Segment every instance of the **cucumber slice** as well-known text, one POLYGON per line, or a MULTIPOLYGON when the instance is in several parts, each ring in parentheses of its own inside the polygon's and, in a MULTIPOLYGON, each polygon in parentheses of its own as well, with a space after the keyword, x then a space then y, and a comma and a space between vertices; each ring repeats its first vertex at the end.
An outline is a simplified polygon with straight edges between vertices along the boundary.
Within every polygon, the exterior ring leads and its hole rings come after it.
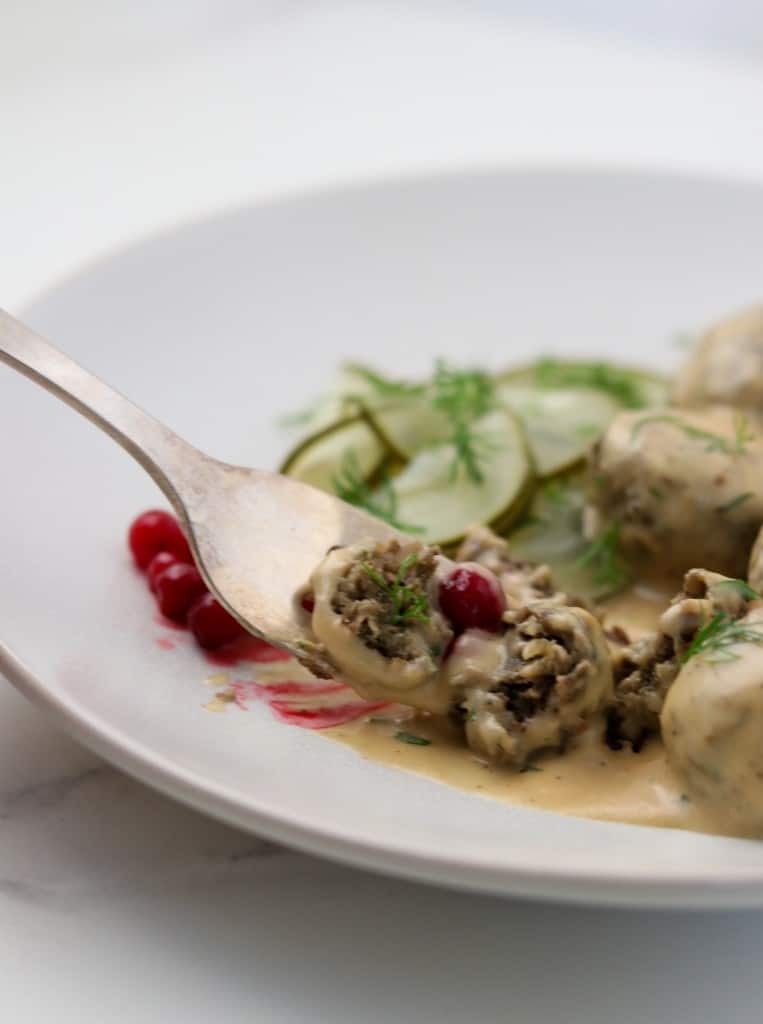
POLYGON ((594 602, 602 600, 618 591, 627 581, 624 576, 618 583, 615 579, 603 580, 599 577, 595 566, 581 561, 590 551, 590 545, 583 536, 582 522, 585 499, 585 475, 580 471, 547 481, 538 488, 523 520, 507 537, 510 553, 514 558, 550 565, 557 587, 571 595, 577 595, 594 602))
POLYGON ((452 435, 452 425, 444 414, 435 408, 425 399, 411 397, 393 403, 375 407, 367 405, 366 410, 368 416, 391 450, 404 461, 412 458, 422 451, 436 446, 446 441, 452 435))
POLYGON ((294 426, 305 442, 326 429, 358 413, 342 395, 331 393, 327 393, 316 402, 307 410, 298 414, 292 420, 286 419, 286 426, 294 426))
POLYGON ((591 443, 600 437, 620 408, 613 398, 603 392, 585 388, 549 389, 510 383, 501 384, 498 391, 499 397, 522 421, 538 474, 542 477, 554 475, 573 466, 584 458, 591 443))
POLYGON ((358 399, 369 408, 404 400, 420 398, 429 386, 423 382, 415 382, 397 378, 391 378, 370 367, 357 363, 344 363, 340 371, 340 381, 344 395, 358 399))
POLYGON ((282 421, 284 427, 300 428, 306 441, 325 428, 359 413, 362 408, 372 409, 379 405, 385 405, 414 397, 425 386, 394 380, 360 364, 346 363, 340 367, 326 392, 304 410, 293 416, 285 416, 282 421))
POLYGON ((433 407, 427 395, 429 388, 428 383, 417 383, 389 378, 360 364, 344 364, 343 378, 347 396, 363 408, 386 443, 399 459, 406 461, 421 451, 447 440, 453 428, 445 415, 433 407))
POLYGON ((546 482, 537 489, 522 521, 508 537, 511 553, 518 558, 540 563, 558 563, 576 560, 584 552, 586 545, 582 530, 582 519, 584 503, 583 473, 578 472, 546 482))
POLYGON ((620 365, 602 360, 566 360, 547 357, 538 360, 533 364, 505 371, 498 378, 500 383, 541 388, 566 389, 577 388, 595 390, 607 395, 623 408, 643 408, 668 404, 670 384, 668 379, 657 373, 620 365))
POLYGON ((367 480, 379 469, 387 454, 386 446, 368 419, 363 415, 356 415, 338 421, 313 434, 295 447, 282 464, 280 472, 332 494, 335 493, 334 481, 340 473, 344 462, 351 455, 355 469, 361 478, 367 480))
POLYGON ((456 450, 450 443, 420 451, 393 481, 397 500, 396 515, 401 522, 418 526, 417 537, 426 542, 449 545, 458 541, 469 526, 476 524, 508 523, 517 518, 530 495, 534 476, 532 464, 521 425, 507 409, 495 409, 474 423, 474 431, 483 443, 482 465, 484 481, 476 484, 461 469, 457 471, 456 450))

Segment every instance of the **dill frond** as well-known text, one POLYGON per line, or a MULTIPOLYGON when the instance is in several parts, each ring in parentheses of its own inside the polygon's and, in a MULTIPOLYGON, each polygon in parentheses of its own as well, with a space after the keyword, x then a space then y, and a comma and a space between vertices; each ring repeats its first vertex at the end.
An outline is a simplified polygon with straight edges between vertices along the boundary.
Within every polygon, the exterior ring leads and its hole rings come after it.
POLYGON ((754 441, 757 436, 750 426, 749 418, 744 413, 737 413, 734 418, 735 450, 736 454, 742 454, 745 452, 747 443, 754 441))
POLYGON ((580 566, 589 569, 594 583, 610 592, 617 590, 627 582, 629 575, 620 551, 620 524, 616 521, 592 541, 576 562, 580 566))
POLYGON ((436 365, 432 386, 433 394, 432 405, 446 417, 452 425, 450 441, 455 451, 452 473, 454 479, 462 468, 469 479, 476 484, 483 483, 485 478, 484 463, 496 446, 484 435, 474 430, 473 424, 495 407, 495 383, 489 375, 479 370, 456 370, 440 359, 436 365))
POLYGON ((276 421, 278 426, 283 429, 290 429, 307 426, 315 419, 320 403, 316 401, 311 404, 293 412, 284 414, 279 416, 276 421))
POLYGON ((374 491, 362 475, 356 450, 350 447, 343 454, 338 472, 332 479, 332 484, 335 494, 347 503, 363 509, 396 529, 410 533, 422 533, 422 527, 401 522, 398 517, 398 497, 392 482, 387 475, 383 474, 378 488, 374 491))
POLYGON ((414 552, 402 561, 392 581, 388 582, 381 573, 368 563, 362 563, 362 569, 385 596, 388 600, 390 605, 389 620, 392 625, 404 625, 428 622, 430 617, 429 606, 426 595, 417 588, 405 582, 406 576, 418 560, 418 555, 414 552))
POLYGON ((591 361, 575 363, 566 363, 550 357, 546 357, 537 361, 533 367, 534 382, 537 386, 546 388, 583 387, 601 391, 611 395, 624 407, 635 409, 642 408, 649 404, 633 371, 617 367, 602 361, 591 361))
POLYGON ((345 368, 363 379, 371 388, 378 397, 395 399, 420 396, 424 394, 427 386, 423 383, 416 383, 387 377, 376 371, 364 365, 355 363, 346 363, 345 368))
POLYGON ((657 414, 642 417, 634 425, 631 432, 631 440, 635 439, 643 428, 650 423, 662 423, 670 425, 682 431, 689 439, 704 443, 706 453, 717 452, 732 455, 739 455, 746 454, 746 445, 757 437, 749 429, 749 422, 746 416, 742 415, 735 417, 734 424, 734 437, 730 439, 719 434, 698 428, 676 416, 668 414, 657 414))
POLYGON ((684 653, 681 659, 683 665, 694 657, 704 657, 709 664, 718 664, 736 660, 739 656, 732 648, 739 643, 763 643, 763 633, 740 620, 736 620, 724 612, 718 612, 698 630, 688 649, 684 653))

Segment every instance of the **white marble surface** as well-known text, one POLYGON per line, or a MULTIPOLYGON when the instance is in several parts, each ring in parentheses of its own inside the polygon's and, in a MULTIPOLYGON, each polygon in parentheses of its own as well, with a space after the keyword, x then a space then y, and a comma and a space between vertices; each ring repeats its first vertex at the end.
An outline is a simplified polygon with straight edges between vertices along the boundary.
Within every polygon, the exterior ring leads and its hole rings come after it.
POLYGON ((733 1020, 737 1024, 759 1022, 760 914, 656 914, 574 909, 464 895, 377 877, 282 850, 207 820, 151 792, 90 756, 61 736, 13 692, 0 693, 0 921, 0 1006, 4 1020, 83 1022, 277 1021, 418 1022, 583 1022, 587 1024, 733 1020))
MULTIPOLYGON (((752 4, 673 4, 625 4, 419 3, 286 0, 118 4, 36 2, 5 5, 0 15, 0 117, 5 145, 0 166, 3 304, 17 310, 44 285, 90 258, 147 232, 236 203, 331 181, 470 163, 615 162, 763 179, 760 110, 763 102, 762 19, 752 4)), ((758 950, 763 919, 759 914, 665 915, 572 909, 462 895, 368 875, 280 849, 203 818, 125 778, 66 738, 6 686, 0 695, 0 1018, 37 1022, 345 1021, 604 1022, 758 1021, 761 989, 758 950)))

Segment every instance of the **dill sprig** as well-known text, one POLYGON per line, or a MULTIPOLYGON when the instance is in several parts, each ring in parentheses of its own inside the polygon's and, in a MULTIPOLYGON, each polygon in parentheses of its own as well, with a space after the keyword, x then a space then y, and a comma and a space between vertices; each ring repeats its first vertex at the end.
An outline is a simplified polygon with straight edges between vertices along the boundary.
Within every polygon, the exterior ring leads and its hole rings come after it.
POLYGON ((624 407, 634 409, 643 408, 649 403, 633 371, 617 367, 602 361, 589 361, 569 363, 549 357, 544 357, 536 362, 532 368, 534 381, 537 386, 546 388, 583 387, 602 391, 612 396, 624 407))
POLYGON ((361 471, 357 451, 353 448, 347 448, 343 453, 337 474, 332 479, 332 485, 337 496, 350 504, 360 507, 366 507, 371 494, 370 488, 361 471))
POLYGON ((415 383, 403 380, 389 378, 364 365, 355 363, 346 363, 345 369, 363 379, 378 397, 395 399, 422 396, 426 390, 426 383, 415 383))
POLYGON ((432 741, 417 734, 414 734, 404 730, 401 730, 395 734, 395 739, 399 741, 404 742, 410 745, 421 746, 430 746, 432 741))
POLYGON ((451 480, 455 481, 458 476, 460 469, 464 470, 468 478, 472 483, 479 484, 483 483, 485 478, 484 464, 497 449, 501 446, 484 432, 476 431, 468 424, 455 424, 450 438, 450 442, 454 449, 454 456, 450 471, 451 480))
POLYGON ((291 413, 283 414, 277 418, 277 425, 284 429, 290 429, 300 427, 304 427, 311 423, 315 418, 319 408, 319 401, 314 401, 313 403, 291 413))
POLYGON ((483 371, 477 369, 459 370, 452 368, 443 360, 437 360, 433 380, 434 392, 433 404, 444 413, 451 415, 460 420, 475 420, 485 414, 495 405, 495 384, 491 377, 483 371))
POLYGON ((745 452, 747 443, 754 441, 758 435, 751 429, 748 417, 742 413, 736 413, 733 421, 734 429, 735 453, 741 454, 745 452))
POLYGON ((541 486, 540 491, 541 496, 548 500, 551 505, 558 509, 568 507, 573 504, 573 490, 568 486, 564 486, 557 480, 553 479, 549 479, 541 486))
POLYGON ((416 587, 405 582, 405 577, 418 561, 418 553, 412 553, 402 561, 392 581, 387 581, 381 573, 368 563, 362 563, 362 569, 383 593, 390 603, 389 620, 392 625, 403 625, 428 622, 430 616, 427 596, 416 587))
POLYGON ((455 451, 451 472, 454 479, 461 468, 475 485, 484 482, 485 476, 483 464, 490 451, 495 449, 493 442, 483 434, 474 430, 474 423, 495 406, 495 383, 489 375, 479 370, 456 370, 440 359, 436 365, 432 384, 433 394, 432 405, 448 419, 453 428, 449 440, 455 451))
POLYGON ((424 532, 422 527, 404 523, 398 517, 398 496, 393 484, 388 475, 382 474, 379 486, 376 490, 372 489, 362 474, 357 454, 353 447, 344 451, 338 472, 332 479, 332 485, 337 496, 349 504, 363 509, 396 529, 410 533, 424 532))
POLYGON ((718 511, 722 513, 727 513, 731 512, 755 496, 753 492, 744 492, 737 495, 732 499, 726 503, 718 507, 718 511))
POLYGON ((736 660, 739 656, 733 649, 738 643, 763 643, 763 633, 741 620, 736 620, 726 612, 718 612, 699 629, 687 650, 683 654, 681 661, 683 665, 694 657, 702 656, 709 664, 718 664, 736 660))
POLYGON ((596 538, 591 542, 576 562, 580 566, 589 569, 594 583, 605 589, 607 593, 617 590, 627 582, 629 575, 620 550, 620 522, 614 521, 596 538))
POLYGON ((734 435, 731 439, 716 433, 698 428, 677 416, 666 414, 655 414, 640 418, 634 425, 631 432, 631 440, 635 439, 643 427, 651 423, 663 423, 673 426, 681 431, 690 439, 705 443, 705 452, 716 452, 731 455, 739 455, 746 454, 747 444, 756 439, 756 434, 750 430, 748 418, 743 414, 735 415, 733 423, 734 435))
POLYGON ((532 526, 549 526, 555 517, 559 518, 574 511, 575 504, 572 490, 568 487, 563 486, 556 479, 550 479, 541 484, 536 494, 536 498, 522 516, 519 526, 520 529, 532 526))

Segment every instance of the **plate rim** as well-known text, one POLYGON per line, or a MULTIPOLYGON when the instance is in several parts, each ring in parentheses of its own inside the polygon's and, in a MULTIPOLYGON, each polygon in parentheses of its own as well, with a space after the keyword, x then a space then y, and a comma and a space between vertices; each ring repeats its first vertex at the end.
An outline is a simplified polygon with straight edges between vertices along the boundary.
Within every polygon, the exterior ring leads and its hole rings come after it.
POLYGON ((682 183, 688 186, 723 186, 763 193, 763 180, 744 174, 734 176, 714 169, 662 167, 655 164, 635 165, 631 162, 612 160, 563 160, 552 162, 532 159, 510 164, 500 160, 472 164, 468 161, 459 162, 440 169, 429 167, 367 174, 325 182, 300 184, 281 191, 231 201, 195 214, 163 223, 136 236, 108 243, 26 295, 18 305, 17 315, 23 319, 28 309, 105 263, 118 259, 137 248, 157 243, 170 236, 198 228, 212 221, 227 220, 258 210, 340 198, 347 193, 354 195, 391 188, 396 189, 467 178, 476 179, 522 176, 585 178, 595 176, 631 180, 682 183))
MULTIPOLYGON (((306 853, 322 856, 346 865, 404 879, 495 895, 578 904, 659 909, 723 909, 763 907, 763 886, 761 876, 742 873, 729 881, 699 874, 688 878, 666 876, 641 877, 613 872, 607 875, 578 868, 566 871, 563 864, 552 872, 502 863, 468 862, 468 878, 463 874, 466 861, 441 854, 421 854, 398 846, 359 839, 336 830, 319 829, 238 801, 234 794, 190 771, 183 771, 93 714, 59 698, 55 691, 35 676, 7 646, 0 642, 0 672, 33 704, 51 714, 70 736, 141 782, 213 818, 306 853)), ((622 825, 626 828, 643 828, 648 826, 622 825)))
MULTIPOLYGON (((481 859, 449 858, 445 852, 421 852, 396 844, 368 840, 331 827, 320 828, 239 799, 233 790, 180 767, 71 700, 64 700, 42 678, 38 678, 8 646, 0 642, 0 673, 28 699, 48 713, 75 739, 145 784, 216 819, 308 853, 316 854, 355 867, 437 885, 498 895, 582 904, 661 909, 724 909, 763 906, 763 870, 741 870, 723 879, 699 872, 684 877, 663 872, 643 876, 614 871, 605 874, 578 866, 566 870, 563 860, 552 870, 481 859)), ((603 164, 562 166, 542 165, 461 167, 447 170, 385 176, 309 188, 235 204, 174 223, 105 249, 72 270, 56 278, 23 302, 24 309, 124 254, 215 221, 231 220, 259 209, 292 206, 335 199, 347 194, 369 193, 449 181, 533 175, 570 178, 611 177, 640 182, 667 182, 726 187, 754 192, 763 198, 763 183, 743 179, 603 164)), ((625 828, 644 828, 649 826, 621 825, 625 828)))

